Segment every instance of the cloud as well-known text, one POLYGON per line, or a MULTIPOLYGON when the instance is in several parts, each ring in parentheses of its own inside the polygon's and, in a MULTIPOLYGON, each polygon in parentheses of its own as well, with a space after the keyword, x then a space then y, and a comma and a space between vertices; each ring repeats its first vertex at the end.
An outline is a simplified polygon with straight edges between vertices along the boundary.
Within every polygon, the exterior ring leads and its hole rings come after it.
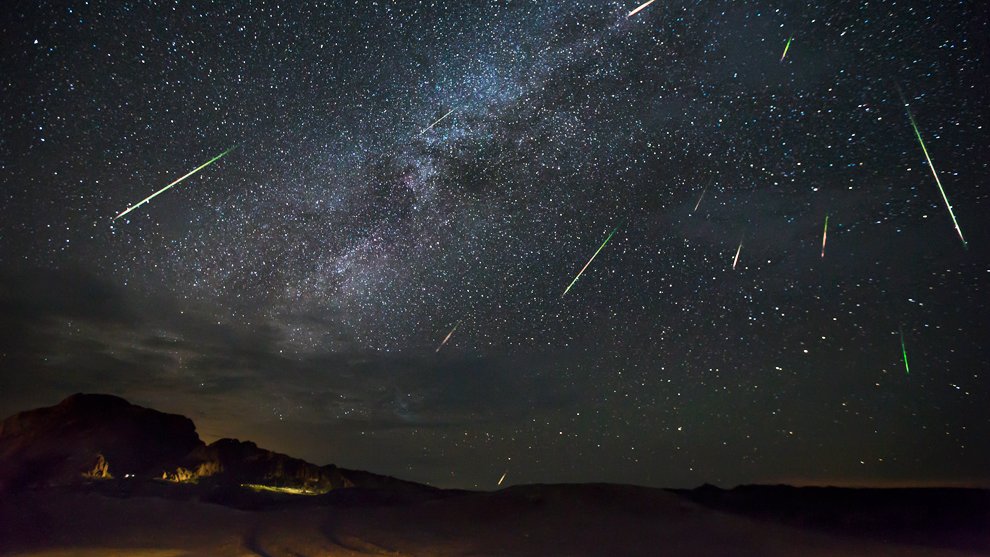
POLYGON ((7 331, 0 343, 5 364, 0 371, 0 386, 7 394, 0 409, 6 414, 40 404, 51 404, 74 392, 107 392, 170 411, 204 415, 210 411, 213 420, 227 423, 226 430, 237 430, 237 423, 283 419, 357 430, 389 430, 407 428, 440 428, 482 423, 501 423, 530 417, 535 407, 545 412, 571 404, 578 398, 573 378, 567 387, 551 377, 567 358, 533 355, 494 358, 464 355, 408 357, 351 349, 346 341, 300 348, 288 342, 289 323, 305 322, 327 328, 330 339, 338 336, 332 318, 292 314, 259 323, 219 322, 207 311, 180 311, 178 301, 159 296, 146 298, 79 269, 59 270, 37 269, 0 277, 0 330, 7 331))

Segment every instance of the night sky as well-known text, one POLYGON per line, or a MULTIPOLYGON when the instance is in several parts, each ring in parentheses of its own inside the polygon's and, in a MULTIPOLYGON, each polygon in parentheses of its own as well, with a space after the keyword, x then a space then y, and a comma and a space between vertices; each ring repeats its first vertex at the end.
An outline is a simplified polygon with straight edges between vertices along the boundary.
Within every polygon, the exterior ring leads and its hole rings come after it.
POLYGON ((799 2, 658 0, 628 18, 640 1, 360 1, 318 4, 7 2, 0 28, 0 414, 56 403, 73 392, 104 392, 194 419, 204 440, 233 436, 321 464, 334 463, 447 487, 493 487, 506 470, 506 483, 604 481, 671 487, 764 482, 871 485, 990 484, 990 303, 990 65, 990 27, 983 2, 799 2), (897 90, 902 89, 967 243, 960 240, 897 90), (235 145, 222 158, 119 220, 115 215, 235 145), (618 230, 564 297, 565 288, 614 229, 618 230))

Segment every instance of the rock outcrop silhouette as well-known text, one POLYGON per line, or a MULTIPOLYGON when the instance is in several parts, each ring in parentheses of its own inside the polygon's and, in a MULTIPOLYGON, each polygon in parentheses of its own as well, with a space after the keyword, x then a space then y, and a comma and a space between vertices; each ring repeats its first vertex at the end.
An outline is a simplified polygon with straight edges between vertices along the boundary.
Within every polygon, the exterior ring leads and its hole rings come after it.
POLYGON ((100 394, 74 394, 55 406, 18 413, 0 422, 0 492, 34 487, 74 485, 103 480, 158 480, 174 483, 207 483, 217 485, 255 486, 272 490, 284 489, 299 493, 319 494, 342 488, 359 487, 376 488, 427 487, 385 476, 340 468, 333 465, 321 466, 258 447, 254 442, 223 438, 207 446, 201 441, 191 420, 181 415, 164 413, 134 405, 119 397, 100 394))
POLYGON ((181 462, 189 453, 203 445, 191 420, 180 415, 168 414, 134 405, 119 397, 99 394, 74 394, 55 406, 22 412, 0 422, 0 490, 37 485, 57 485, 74 483, 84 479, 146 475, 181 462))

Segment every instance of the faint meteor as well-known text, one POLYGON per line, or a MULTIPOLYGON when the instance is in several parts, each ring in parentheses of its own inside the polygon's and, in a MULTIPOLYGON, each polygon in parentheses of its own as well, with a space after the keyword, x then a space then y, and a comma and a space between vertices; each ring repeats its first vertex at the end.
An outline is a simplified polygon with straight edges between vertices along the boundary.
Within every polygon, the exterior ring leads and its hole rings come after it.
POLYGON ((824 258, 825 253, 825 249, 827 238, 827 232, 829 215, 826 215, 824 228, 821 253, 821 257, 824 258))
POLYGON ((907 356, 905 343, 902 329, 899 329, 900 338, 902 353, 906 374, 910 373, 908 362, 908 358, 907 356))
POLYGON ((964 247, 968 247, 967 243, 959 226, 951 204, 950 204, 935 168, 932 162, 915 120, 902 91, 898 86, 898 91, 917 139, 927 160, 928 165, 935 180, 953 223, 956 231, 962 242, 964 247))
POLYGON ((458 108, 455 107, 442 116, 420 132, 419 136, 423 135, 446 118, 458 108))
POLYGON ((443 346, 447 343, 462 321, 463 320, 458 320, 450 331, 437 348, 436 350, 437 354, 443 346))
POLYGON ((119 214, 113 219, 116 220, 126 215, 132 211, 145 204, 157 196, 215 162, 236 148, 236 146, 230 148, 203 164, 154 193, 137 204, 130 207, 119 214))
POLYGON ((789 37, 782 55, 779 62, 783 62, 785 58, 788 51, 790 45, 793 39, 792 37, 789 37))
POLYGON ((627 14, 627 18, 631 17, 644 9, 654 2, 656 0, 648 0, 627 14))
POLYGON ((705 195, 708 186, 706 185, 693 210, 692 209, 692 214, 697 211, 705 195))
POLYGON ((564 291, 561 297, 563 298, 569 291, 599 253, 611 239, 618 229, 618 225, 608 236, 605 240, 592 256, 589 260, 564 291))
POLYGON ((741 240, 738 247, 733 261, 732 268, 734 271, 736 268, 737 262, 738 262, 741 251, 741 249, 743 245, 743 241, 741 240))
POLYGON ((503 474, 499 480, 497 485, 500 486, 501 486, 503 482, 507 475, 507 469, 503 474))

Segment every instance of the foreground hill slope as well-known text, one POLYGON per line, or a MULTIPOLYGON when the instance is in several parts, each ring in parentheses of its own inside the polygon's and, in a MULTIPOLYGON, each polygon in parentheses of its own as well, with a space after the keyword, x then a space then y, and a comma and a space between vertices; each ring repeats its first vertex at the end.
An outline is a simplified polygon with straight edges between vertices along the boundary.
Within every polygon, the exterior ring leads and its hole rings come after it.
POLYGON ((775 557, 810 556, 854 556, 955 557, 987 554, 975 549, 912 545, 793 526, 709 509, 664 490, 612 485, 537 485, 512 487, 495 493, 461 492, 450 496, 395 504, 327 505, 247 511, 197 501, 147 497, 113 497, 97 493, 63 492, 40 496, 24 492, 0 501, 0 555, 47 556, 65 555, 210 556, 289 556, 426 555, 456 557, 509 555, 522 556, 570 555, 691 556, 719 555, 775 557))
POLYGON ((748 486, 727 491, 712 487, 675 491, 633 486, 598 484, 512 486, 495 492, 446 491, 371 473, 317 465, 260 448, 251 442, 226 439, 205 446, 189 419, 144 408, 107 395, 74 395, 56 406, 24 412, 0 423, 0 555, 54 556, 63 555, 209 556, 422 555, 457 556, 506 555, 559 555, 912 556, 990 555, 990 491, 937 489, 911 490, 797 489, 784 486, 748 486))

